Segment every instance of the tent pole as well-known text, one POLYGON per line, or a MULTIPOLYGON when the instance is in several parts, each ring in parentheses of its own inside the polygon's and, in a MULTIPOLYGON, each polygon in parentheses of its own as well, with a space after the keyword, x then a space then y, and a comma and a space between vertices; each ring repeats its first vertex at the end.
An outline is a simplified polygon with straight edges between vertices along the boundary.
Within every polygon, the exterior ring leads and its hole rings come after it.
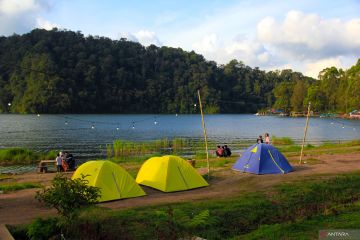
POLYGON ((204 116, 203 112, 201 99, 200 92, 198 89, 198 97, 200 109, 202 120, 202 124, 204 135, 205 143, 206 155, 207 163, 208 177, 208 181, 210 178, 210 172, 209 155, 208 151, 207 136, 206 129, 205 125, 204 116))
POLYGON ((304 146, 306 138, 308 128, 309 118, 310 114, 311 102, 309 102, 308 107, 306 122, 306 123, 304 131, 304 135, 302 143, 301 151, 300 156, 299 164, 302 164, 302 159, 304 146))

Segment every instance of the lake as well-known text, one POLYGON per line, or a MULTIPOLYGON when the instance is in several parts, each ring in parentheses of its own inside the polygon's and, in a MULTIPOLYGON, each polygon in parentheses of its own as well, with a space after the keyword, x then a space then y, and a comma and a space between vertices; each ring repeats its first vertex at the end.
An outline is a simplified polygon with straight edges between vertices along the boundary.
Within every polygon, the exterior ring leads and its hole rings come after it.
MULTIPOLYGON (((115 139, 134 140, 132 141, 152 140, 164 138, 190 138, 200 140, 204 139, 200 115, 119 115, 80 115, 76 114, 68 115, 38 115, 0 114, 0 148, 15 147, 26 147, 37 151, 66 150, 72 153, 80 159, 92 159, 106 156, 106 144, 111 144, 115 139)), ((303 135, 306 118, 295 118, 272 116, 258 116, 247 114, 217 114, 205 116, 208 138, 213 142, 230 145, 234 142, 233 148, 243 148, 255 142, 257 136, 266 132, 279 137, 289 137, 300 143, 303 135)), ((341 142, 360 138, 360 121, 352 120, 324 118, 310 118, 307 143, 318 144, 324 142, 341 142)))

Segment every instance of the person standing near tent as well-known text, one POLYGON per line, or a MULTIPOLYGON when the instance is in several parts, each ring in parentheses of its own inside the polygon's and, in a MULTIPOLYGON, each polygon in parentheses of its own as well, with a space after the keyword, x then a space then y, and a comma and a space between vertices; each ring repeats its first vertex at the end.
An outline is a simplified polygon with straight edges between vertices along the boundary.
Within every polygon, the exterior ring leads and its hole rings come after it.
POLYGON ((266 144, 270 144, 270 140, 269 133, 265 133, 265 142, 266 144))
POLYGON ((66 155, 65 154, 61 152, 61 156, 60 154, 62 161, 62 167, 63 171, 67 172, 67 171, 69 167, 66 161, 66 155))
POLYGON ((258 144, 263 143, 263 140, 262 135, 259 135, 258 139, 257 137, 257 142, 258 144))
POLYGON ((55 160, 57 168, 57 172, 61 172, 62 170, 62 158, 61 158, 59 153, 57 153, 57 156, 55 160))

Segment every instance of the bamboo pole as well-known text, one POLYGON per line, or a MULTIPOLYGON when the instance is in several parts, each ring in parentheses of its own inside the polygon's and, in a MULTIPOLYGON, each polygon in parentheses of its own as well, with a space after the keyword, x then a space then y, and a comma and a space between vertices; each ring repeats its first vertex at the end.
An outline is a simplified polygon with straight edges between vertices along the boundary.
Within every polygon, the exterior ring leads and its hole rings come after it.
POLYGON ((304 146, 306 138, 308 128, 309 118, 310 114, 311 102, 309 102, 308 107, 306 122, 306 123, 304 131, 304 135, 302 143, 301 151, 300 156, 299 164, 302 164, 302 159, 304 146))
POLYGON ((202 120, 202 124, 204 135, 205 144, 206 154, 207 163, 208 177, 208 181, 210 178, 210 171, 209 156, 208 149, 207 138, 207 134, 205 125, 204 116, 203 112, 201 99, 200 92, 198 89, 198 97, 200 109, 202 120))

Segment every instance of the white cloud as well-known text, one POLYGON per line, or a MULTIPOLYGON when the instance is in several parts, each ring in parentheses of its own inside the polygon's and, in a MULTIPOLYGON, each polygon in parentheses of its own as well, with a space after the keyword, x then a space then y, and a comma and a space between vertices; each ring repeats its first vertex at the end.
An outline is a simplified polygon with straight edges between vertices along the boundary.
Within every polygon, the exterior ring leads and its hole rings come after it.
POLYGON ((27 12, 36 11, 39 7, 38 1, 34 0, 0 0, 0 12, 2 12, 2 14, 9 15, 14 15, 21 14, 25 12, 27 12))
POLYGON ((47 26, 51 23, 44 20, 39 21, 41 13, 45 10, 51 9, 52 1, 54 0, 0 0, 0 35, 9 35, 15 33, 22 33, 27 32, 31 30, 36 27, 39 27, 41 23, 43 27, 47 26))
POLYGON ((314 77, 328 64, 346 68, 354 64, 360 55, 360 18, 352 16, 340 14, 338 19, 334 14, 327 14, 335 6, 342 8, 341 4, 335 3, 331 6, 327 4, 320 9, 313 8, 310 14, 306 3, 293 2, 292 4, 282 4, 282 1, 277 1, 278 4, 261 2, 261 6, 256 4, 260 2, 243 1, 224 9, 220 9, 202 18, 197 24, 189 25, 172 38, 170 45, 177 47, 181 41, 183 47, 188 50, 194 50, 209 60, 214 60, 221 64, 226 64, 232 59, 237 59, 252 67, 258 67, 268 70, 291 68, 295 71, 299 71, 314 77), (302 9, 302 11, 290 10, 293 9, 302 9))
POLYGON ((290 60, 314 59, 315 60, 349 54, 360 55, 360 18, 347 21, 342 21, 339 19, 324 19, 315 14, 307 14, 297 11, 289 11, 286 15, 285 19, 281 22, 277 22, 274 18, 268 17, 261 20, 257 26, 257 39, 260 43, 269 45, 276 49, 277 52, 290 60))
POLYGON ((257 56, 258 60, 262 63, 267 63, 269 61, 270 57, 270 53, 268 52, 264 52, 258 55, 257 56))
POLYGON ((295 71, 303 72, 306 75, 317 78, 319 72, 327 67, 335 66, 336 67, 347 68, 356 62, 356 60, 360 55, 360 19, 356 18, 345 21, 338 19, 325 19, 316 14, 308 14, 298 11, 289 11, 281 22, 272 17, 266 17, 258 21, 257 27, 255 33, 255 37, 251 37, 251 34, 233 33, 240 37, 231 40, 227 40, 220 34, 215 31, 212 34, 204 35, 201 40, 192 44, 193 49, 210 60, 214 60, 220 63, 227 63, 232 59, 236 59, 243 62, 247 65, 268 70, 291 68, 295 71))
POLYGON ((214 33, 203 36, 201 40, 192 44, 192 49, 196 51, 197 53, 202 54, 208 59, 211 60, 215 59, 219 63, 226 63, 233 59, 236 59, 244 62, 245 64, 253 66, 267 66, 269 61, 271 58, 271 54, 265 49, 263 45, 253 40, 248 39, 244 36, 240 35, 234 39, 226 42, 218 37, 215 33, 214 33))
POLYGON ((215 52, 220 46, 220 44, 218 38, 216 34, 212 33, 213 34, 206 35, 199 41, 192 44, 193 49, 198 52, 203 54, 207 52, 215 52))
POLYGON ((129 41, 135 42, 139 42, 137 38, 132 34, 128 32, 124 33, 122 33, 120 34, 120 38, 124 38, 128 40, 129 41))
POLYGON ((43 29, 50 30, 54 28, 60 28, 60 26, 59 25, 43 19, 41 18, 37 18, 36 20, 37 24, 37 28, 41 28, 43 29))
POLYGON ((337 58, 333 58, 323 59, 318 61, 310 62, 305 64, 305 70, 304 74, 308 76, 310 76, 316 78, 318 77, 319 72, 326 68, 334 66, 334 67, 341 68, 343 67, 343 64, 340 58, 338 56, 337 58))
POLYGON ((138 42, 145 46, 148 46, 152 44, 158 46, 162 46, 162 44, 155 33, 147 30, 141 30, 135 33, 128 33, 130 32, 120 34, 120 38, 125 38, 130 41, 137 42, 138 42))
POLYGON ((149 45, 153 44, 157 46, 161 46, 162 44, 159 40, 155 33, 147 30, 141 30, 133 35, 135 35, 135 36, 141 44, 145 46, 149 46, 149 45))

